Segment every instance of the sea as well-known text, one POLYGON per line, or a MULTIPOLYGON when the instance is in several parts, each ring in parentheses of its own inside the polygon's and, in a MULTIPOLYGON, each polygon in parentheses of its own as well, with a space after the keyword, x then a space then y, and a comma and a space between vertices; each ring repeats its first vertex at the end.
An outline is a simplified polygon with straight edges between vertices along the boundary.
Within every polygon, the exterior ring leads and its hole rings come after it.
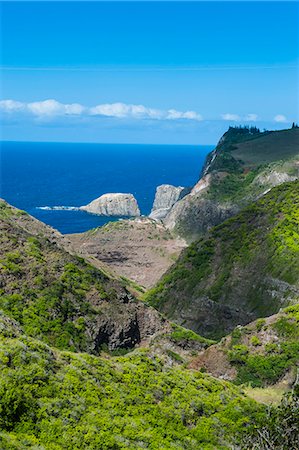
POLYGON ((18 142, 0 142, 0 197, 63 233, 72 233, 83 232, 120 218, 103 217, 77 210, 79 206, 84 205, 105 193, 132 193, 136 198, 143 215, 149 215, 154 199, 156 187, 163 184, 188 187, 193 185, 199 178, 206 156, 215 146, 187 145, 96 144, 71 143, 18 142))

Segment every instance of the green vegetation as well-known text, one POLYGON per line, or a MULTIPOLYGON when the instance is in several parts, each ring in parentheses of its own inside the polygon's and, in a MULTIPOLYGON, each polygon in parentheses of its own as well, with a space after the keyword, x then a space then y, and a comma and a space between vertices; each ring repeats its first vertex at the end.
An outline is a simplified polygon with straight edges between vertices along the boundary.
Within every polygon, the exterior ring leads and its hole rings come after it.
POLYGON ((216 316, 214 328, 206 326, 204 321, 198 322, 190 320, 187 325, 203 336, 218 338, 230 331, 234 324, 248 322, 254 317, 265 316, 278 311, 283 302, 298 297, 299 267, 299 182, 295 181, 275 187, 267 194, 232 218, 213 228, 207 236, 192 244, 185 250, 174 265, 155 287, 145 295, 145 301, 162 311, 171 319, 179 318, 182 311, 195 307, 194 316, 198 315, 198 299, 202 299, 203 309, 207 301, 213 302, 216 316), (225 320, 224 309, 228 310, 229 318, 225 320))
POLYGON ((254 387, 260 387, 269 384, 273 384, 279 380, 285 373, 288 369, 293 367, 298 362, 299 346, 299 342, 294 343, 282 343, 279 347, 279 353, 275 353, 267 355, 263 354, 253 354, 248 351, 241 354, 239 346, 235 346, 229 354, 229 358, 232 364, 236 366, 238 371, 238 375, 236 380, 237 384, 249 383, 254 387))
MULTIPOLYGON (((61 237, 27 215, 19 214, 18 210, 2 201, 0 208, 1 229, 0 234, 0 268, 1 272, 0 307, 9 317, 18 321, 27 335, 41 340, 60 349, 75 351, 85 351, 97 354, 104 343, 112 350, 118 348, 132 348, 141 338, 141 333, 136 322, 136 313, 137 307, 135 299, 127 290, 129 284, 127 280, 118 280, 111 277, 87 263, 81 258, 72 255, 63 249, 61 237)), ((139 289, 136 284, 130 283, 133 291, 139 289)))
MULTIPOLYGON (((139 449, 222 450, 234 448, 266 450, 272 449, 285 450, 299 448, 299 392, 298 381, 299 345, 299 263, 299 181, 280 185, 237 215, 211 230, 209 234, 187 248, 157 286, 145 295, 145 301, 194 331, 169 323, 160 315, 132 297, 125 288, 141 292, 142 288, 124 277, 116 280, 64 250, 59 237, 25 214, 0 201, 0 268, 2 276, 0 290, 0 448, 4 450, 42 449, 46 450, 75 449, 104 450, 139 449), (205 372, 214 370, 234 379, 234 383, 217 380, 205 372), (246 391, 262 403, 267 398, 275 399, 276 406, 266 407, 245 396, 246 391), (278 406, 278 400, 293 377, 293 392, 285 396, 278 406), (218 342, 199 336, 195 331, 217 339, 231 330, 231 335, 218 342), (148 348, 133 348, 136 344, 147 341, 148 348), (276 315, 251 322, 253 318, 265 316, 278 311, 276 315), (200 371, 187 369, 202 364, 200 371), (292 306, 280 310, 286 303, 292 306)), ((298 130, 294 123, 293 130, 261 133, 256 127, 230 128, 219 145, 215 159, 210 160, 210 172, 216 173, 207 196, 210 200, 240 204, 267 186, 258 180, 276 171, 294 175, 293 154, 298 130), (281 151, 281 136, 290 142, 281 151), (277 154, 283 154, 283 161, 277 162, 277 154), (269 152, 269 140, 275 142, 269 152)), ((125 230, 133 225, 127 221, 108 224, 104 230, 125 230)), ((154 231, 151 237, 159 239, 154 231)))
POLYGON ((292 392, 285 395, 280 405, 277 407, 270 406, 267 412, 267 416, 262 418, 260 417, 252 423, 241 437, 239 444, 243 450, 267 450, 271 449, 282 450, 299 449, 299 387, 298 384, 292 392))
POLYGON ((261 343, 260 339, 256 336, 252 336, 251 340, 251 344, 255 346, 257 346, 261 345, 261 343))
POLYGON ((186 329, 175 324, 172 324, 173 331, 171 332, 169 336, 172 341, 182 344, 184 343, 197 342, 198 342, 204 345, 203 346, 207 347, 215 343, 215 341, 207 339, 204 338, 191 330, 186 329))
POLYGON ((132 290, 138 293, 143 293, 145 292, 145 288, 139 285, 139 284, 132 280, 126 277, 122 276, 120 276, 120 281, 121 279, 124 283, 123 282, 124 287, 128 287, 132 288, 132 290))
POLYGON ((217 155, 208 171, 227 171, 231 173, 238 171, 242 172, 245 168, 251 170, 275 162, 291 158, 298 154, 298 128, 294 128, 280 131, 268 131, 260 132, 260 130, 254 127, 230 127, 219 142, 216 148, 217 155), (229 166, 225 162, 229 160, 232 162, 229 166))
POLYGON ((216 155, 208 172, 223 172, 222 176, 213 176, 211 184, 208 193, 208 198, 223 202, 233 202, 241 204, 248 204, 248 198, 253 200, 268 187, 272 187, 271 183, 264 181, 261 186, 258 176, 270 176, 274 172, 288 173, 290 175, 296 175, 296 167, 294 163, 294 158, 298 157, 298 148, 296 141, 298 142, 299 134, 294 129, 277 132, 265 132, 261 133, 257 128, 241 127, 230 127, 228 131, 224 134, 223 140, 219 143, 216 149, 216 155))
POLYGON ((198 372, 189 371, 181 367, 167 368, 159 357, 147 357, 147 350, 136 351, 126 356, 110 359, 56 350, 38 341, 23 335, 16 337, 12 326, 9 337, 0 337, 0 445, 3 450, 30 448, 42 448, 46 450, 71 449, 135 449, 139 448, 162 449, 230 449, 229 441, 262 411, 255 402, 245 397, 238 388, 198 372))
POLYGON ((277 316, 276 320, 272 321, 267 325, 265 320, 261 319, 253 325, 242 328, 242 332, 238 334, 238 339, 234 338, 235 330, 232 334, 232 338, 228 347, 223 350, 227 352, 228 358, 230 362, 237 370, 237 376, 235 380, 237 384, 245 384, 249 383, 252 387, 259 387, 271 385, 277 382, 290 370, 294 371, 299 362, 299 304, 288 307, 277 316), (243 344, 248 341, 248 345, 243 344))
POLYGON ((198 191, 182 200, 181 207, 173 211, 171 218, 172 224, 174 221, 174 232, 183 237, 189 242, 193 242, 206 234, 208 230, 255 201, 271 188, 286 181, 298 178, 298 170, 297 163, 299 156, 298 142, 299 138, 299 128, 294 128, 286 130, 261 132, 256 127, 230 127, 228 131, 223 135, 215 149, 208 156, 203 171, 206 188, 198 191))
POLYGON ((244 195, 244 192, 249 192, 252 196, 252 183, 255 178, 260 171, 256 169, 256 170, 245 173, 241 172, 235 173, 230 173, 226 174, 223 178, 215 178, 211 185, 208 193, 208 197, 218 201, 230 201, 228 202, 234 201, 241 200, 244 195))
POLYGON ((69 262, 72 258, 50 247, 48 243, 35 237, 29 237, 20 244, 17 251, 5 253, 5 258, 1 259, 1 265, 9 277, 6 281, 5 290, 2 294, 0 301, 1 307, 6 314, 19 321, 28 335, 40 338, 46 342, 59 348, 72 350, 79 349, 83 350, 87 348, 85 332, 86 321, 93 316, 96 312, 87 299, 89 293, 94 290, 101 299, 109 298, 104 286, 106 279, 100 272, 87 264, 73 258, 73 262, 69 262), (46 263, 49 262, 49 249, 51 253, 51 267, 46 263))

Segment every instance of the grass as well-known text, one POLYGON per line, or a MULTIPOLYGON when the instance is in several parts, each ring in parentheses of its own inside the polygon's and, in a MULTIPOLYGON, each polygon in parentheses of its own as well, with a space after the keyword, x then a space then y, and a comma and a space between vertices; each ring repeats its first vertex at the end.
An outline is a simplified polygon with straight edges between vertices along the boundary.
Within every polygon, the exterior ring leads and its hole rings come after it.
POLYGON ((282 386, 278 387, 274 386, 274 387, 261 388, 257 388, 247 387, 243 389, 246 395, 254 400, 259 403, 267 405, 271 405, 278 406, 282 399, 284 394, 286 394, 290 389, 286 386, 282 386))

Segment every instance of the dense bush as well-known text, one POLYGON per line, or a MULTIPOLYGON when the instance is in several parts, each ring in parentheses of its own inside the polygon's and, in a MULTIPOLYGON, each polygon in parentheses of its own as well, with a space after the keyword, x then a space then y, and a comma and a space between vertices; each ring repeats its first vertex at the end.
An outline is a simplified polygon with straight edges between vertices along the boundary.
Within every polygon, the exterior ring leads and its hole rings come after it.
POLYGON ((57 351, 38 341, 23 336, 19 338, 2 338, 0 344, 0 447, 4 450, 32 448, 42 448, 46 450, 75 449, 154 449, 230 449, 229 442, 256 414, 262 413, 254 402, 245 398, 237 388, 226 382, 221 382, 207 375, 177 367, 167 368, 159 358, 147 356, 146 350, 136 351, 124 357, 105 359, 88 355, 57 351))

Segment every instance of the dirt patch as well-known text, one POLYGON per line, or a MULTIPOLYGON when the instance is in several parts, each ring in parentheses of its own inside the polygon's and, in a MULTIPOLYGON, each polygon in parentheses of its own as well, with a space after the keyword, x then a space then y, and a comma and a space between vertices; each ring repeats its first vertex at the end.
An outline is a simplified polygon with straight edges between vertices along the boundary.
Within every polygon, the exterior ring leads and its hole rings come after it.
POLYGON ((193 359, 189 366, 189 368, 198 370, 203 369, 207 372, 215 377, 226 380, 235 380, 237 373, 234 367, 232 367, 228 360, 226 354, 216 345, 214 345, 205 350, 193 359))
POLYGON ((130 220, 123 220, 116 222, 111 222, 104 226, 84 233, 67 235, 77 253, 87 258, 91 258, 94 265, 96 260, 100 263, 104 263, 112 269, 116 274, 130 279, 142 286, 149 288, 153 286, 175 261, 181 252, 186 246, 186 242, 182 239, 174 237, 163 225, 152 220, 144 218, 130 220))

